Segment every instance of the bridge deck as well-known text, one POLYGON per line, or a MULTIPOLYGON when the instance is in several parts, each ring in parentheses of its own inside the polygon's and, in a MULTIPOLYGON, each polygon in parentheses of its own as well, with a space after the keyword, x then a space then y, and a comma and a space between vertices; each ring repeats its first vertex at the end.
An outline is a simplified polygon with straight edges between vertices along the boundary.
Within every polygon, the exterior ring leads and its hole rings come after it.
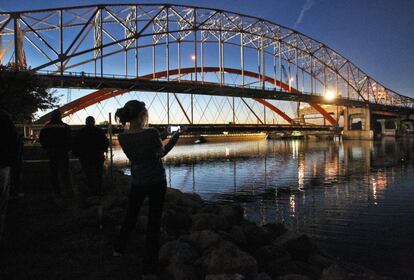
POLYGON ((43 74, 37 73, 38 77, 47 83, 50 87, 59 88, 74 88, 97 89, 105 88, 118 89, 126 89, 130 91, 163 92, 189 94, 208 95, 238 97, 255 98, 263 98, 272 100, 297 101, 309 103, 326 104, 361 107, 369 107, 371 110, 404 113, 414 113, 414 108, 387 105, 371 103, 361 100, 351 99, 340 97, 330 101, 319 95, 291 93, 285 91, 256 88, 231 86, 232 85, 221 85, 214 83, 187 81, 176 81, 137 79, 114 77, 96 77, 85 75, 65 75, 43 74))

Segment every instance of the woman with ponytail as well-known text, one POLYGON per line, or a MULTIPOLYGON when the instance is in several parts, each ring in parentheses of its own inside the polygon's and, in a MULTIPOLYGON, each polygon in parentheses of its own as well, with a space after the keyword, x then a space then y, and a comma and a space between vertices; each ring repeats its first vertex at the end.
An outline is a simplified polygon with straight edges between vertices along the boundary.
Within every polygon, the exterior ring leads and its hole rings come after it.
POLYGON ((167 154, 175 145, 179 137, 179 131, 175 132, 167 144, 164 146, 160 135, 157 129, 147 127, 148 121, 148 112, 145 106, 145 103, 137 100, 132 100, 116 111, 115 117, 123 124, 129 123, 129 130, 118 135, 119 142, 124 152, 130 161, 131 165, 132 184, 130 189, 128 205, 126 216, 118 239, 115 246, 114 252, 114 256, 120 256, 125 249, 131 233, 135 227, 140 208, 145 198, 148 196, 149 202, 149 206, 148 223, 146 235, 144 266, 144 274, 156 274, 158 267, 158 257, 160 228, 160 224, 166 189, 166 175, 161 158, 167 154))

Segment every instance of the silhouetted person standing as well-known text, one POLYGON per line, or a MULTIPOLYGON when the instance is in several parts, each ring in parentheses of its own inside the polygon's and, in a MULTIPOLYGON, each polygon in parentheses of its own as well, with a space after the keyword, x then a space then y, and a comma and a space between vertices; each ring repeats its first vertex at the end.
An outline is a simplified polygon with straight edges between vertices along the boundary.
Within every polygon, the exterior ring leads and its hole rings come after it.
POLYGON ((95 126, 95 119, 91 116, 86 117, 86 126, 78 131, 73 142, 73 154, 79 157, 83 170, 87 178, 89 190, 93 195, 97 195, 101 193, 104 157, 104 153, 107 152, 109 144, 108 139, 103 130, 95 126))
POLYGON ((61 120, 61 113, 56 109, 52 114, 50 122, 44 126, 40 132, 39 139, 42 146, 46 151, 48 155, 51 175, 51 181, 56 195, 61 195, 63 191, 72 194, 72 190, 70 188, 69 163, 69 158, 68 154, 71 148, 71 128, 61 120))
POLYGON ((145 103, 135 100, 126 103, 124 107, 117 110, 115 117, 119 119, 121 123, 130 122, 129 130, 118 135, 119 142, 124 152, 130 161, 131 165, 132 184, 130 191, 127 212, 121 231, 114 250, 114 256, 119 256, 125 249, 131 233, 136 224, 140 208, 147 195, 149 199, 149 206, 148 223, 146 237, 144 265, 144 274, 151 274, 156 273, 158 268, 158 257, 160 230, 160 223, 163 207, 167 183, 165 171, 161 158, 167 154, 173 147, 176 143, 179 137, 179 131, 174 134, 168 143, 164 146, 161 140, 158 130, 151 128, 147 128, 148 112, 145 107, 145 103))
POLYGON ((18 197, 23 197, 24 193, 22 183, 22 174, 23 160, 24 140, 23 135, 18 133, 17 135, 16 148, 16 157, 14 162, 11 167, 10 176, 10 188, 11 196, 18 197))
POLYGON ((0 138, 0 240, 1 240, 4 228, 4 224, 6 215, 8 201, 10 188, 10 168, 14 163, 16 159, 17 155, 17 135, 15 127, 9 115, 4 111, 0 109, 0 127, 2 134, 0 138))

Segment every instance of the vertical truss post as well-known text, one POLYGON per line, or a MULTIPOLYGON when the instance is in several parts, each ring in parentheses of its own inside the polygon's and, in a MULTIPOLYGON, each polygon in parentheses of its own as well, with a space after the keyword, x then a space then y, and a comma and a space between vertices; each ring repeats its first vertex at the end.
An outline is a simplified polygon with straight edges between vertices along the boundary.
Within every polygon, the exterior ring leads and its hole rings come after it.
MULTIPOLYGON (((282 57, 281 46, 281 42, 279 39, 278 46, 279 62, 279 80, 282 84, 283 79, 281 78, 283 77, 282 74, 282 57)), ((282 90, 282 87, 281 88, 282 90)))
MULTIPOLYGON (((263 36, 261 36, 260 40, 260 72, 258 73, 261 73, 261 86, 264 91, 265 87, 265 54, 264 49, 263 36)), ((266 123, 266 107, 267 106, 263 105, 263 115, 264 123, 266 123)))
POLYGON ((196 29, 197 24, 196 11, 195 8, 193 12, 194 20, 193 24, 194 42, 194 72, 195 78, 194 78, 197 83, 197 62, 198 58, 197 45, 197 27, 196 29))
POLYGON ((289 92, 291 92, 292 86, 292 82, 291 67, 291 62, 290 57, 287 62, 288 62, 288 78, 289 92))
MULTIPOLYGON (((169 78, 170 64, 170 51, 169 32, 169 8, 167 5, 166 10, 166 60, 167 70, 166 68, 167 74, 167 81, 169 81, 170 77, 169 78)), ((168 124, 169 122, 169 115, 168 117, 168 124)), ((168 92, 167 95, 168 96, 169 96, 168 92)), ((168 101, 168 98, 167 99, 168 101)))
POLYGON ((139 48, 138 39, 138 6, 136 5, 134 6, 135 12, 135 36, 134 34, 135 40, 135 64, 136 78, 140 77, 139 76, 138 61, 138 46, 139 48))
POLYGON ((125 47, 125 55, 124 59, 125 65, 125 78, 129 77, 128 76, 128 48, 125 47))
MULTIPOLYGON (((337 103, 336 108, 336 122, 338 125, 339 119, 339 106, 337 103)), ((338 73, 336 73, 336 97, 340 96, 339 95, 338 88, 338 73)))
POLYGON ((305 78, 304 71, 303 67, 301 71, 302 73, 302 91, 301 89, 302 93, 303 94, 304 94, 305 80, 304 82, 305 78))
POLYGON ((262 86, 262 82, 261 65, 261 58, 260 47, 257 47, 257 78, 259 83, 258 83, 260 87, 262 86))
POLYGON ((167 123, 169 126, 170 122, 170 100, 169 102, 170 97, 170 93, 167 93, 167 123))
POLYGON ((241 79, 242 85, 244 88, 245 82, 245 78, 244 67, 245 69, 244 60, 244 33, 241 33, 240 36, 241 40, 240 51, 241 71, 241 79))
POLYGON ((265 53, 264 49, 263 36, 261 38, 261 65, 262 83, 262 87, 264 90, 265 86, 265 78, 266 74, 265 67, 265 53))
POLYGON ((101 73, 101 77, 103 77, 103 8, 100 8, 100 11, 99 16, 100 20, 99 24, 100 26, 99 30, 100 42, 100 57, 101 65, 100 63, 101 73))
POLYGON ((350 73, 349 68, 349 63, 347 66, 347 97, 349 100, 350 96, 350 88, 349 81, 350 75, 349 71, 350 73))
MULTIPOLYGON (((244 32, 240 33, 240 54, 241 72, 241 82, 243 88, 245 85, 245 74, 244 51, 244 32)), ((235 112, 235 98, 233 95, 232 100, 232 109, 233 123, 235 124, 236 117, 235 112)), ((242 28, 244 28, 243 21, 243 16, 241 19, 241 24, 242 28)))
POLYGON ((277 73, 276 68, 277 70, 276 54, 276 47, 274 44, 273 49, 273 75, 274 85, 274 89, 276 89, 277 85, 277 73))
POLYGON ((201 68, 201 75, 202 83, 204 83, 204 78, 205 80, 204 73, 204 35, 204 31, 201 31, 200 38, 200 52, 201 68))
POLYGON ((326 94, 327 88, 327 81, 326 72, 326 68, 325 64, 323 68, 323 72, 324 88, 324 94, 326 94))
MULTIPOLYGON (((296 93, 299 94, 299 89, 298 91, 299 86, 299 82, 298 77, 299 79, 298 70, 298 52, 296 48, 295 50, 295 75, 296 85, 295 90, 296 88, 296 93)), ((300 102, 298 100, 297 105, 297 107, 296 114, 298 118, 299 116, 300 102)))
POLYGON ((153 73, 152 74, 154 80, 155 78, 156 67, 155 62, 156 64, 155 57, 156 54, 155 53, 156 48, 155 50, 155 44, 153 39, 152 50, 152 71, 153 73))
POLYGON ((232 97, 232 119, 234 125, 235 123, 235 97, 232 97))
MULTIPOLYGON (((178 69, 178 81, 181 81, 181 39, 182 38, 178 37, 177 48, 178 55, 177 59, 178 69)), ((180 33, 178 33, 178 36, 180 36, 180 33)))
POLYGON ((299 79, 298 81, 299 76, 298 71, 299 73, 298 64, 298 52, 296 48, 295 50, 295 66, 296 64, 295 68, 296 68, 295 72, 296 86, 296 90, 298 90, 299 86, 299 79))
MULTIPOLYGON (((197 81, 197 61, 198 57, 197 50, 197 27, 196 29, 197 22, 196 13, 196 9, 194 9, 193 12, 193 34, 194 42, 193 40, 194 54, 194 79, 196 83, 197 81)), ((194 100, 193 93, 191 93, 191 122, 194 123, 194 100)))
POLYGON ((220 72, 219 70, 220 78, 220 85, 223 85, 224 81, 223 76, 224 76, 223 69, 223 52, 222 35, 221 26, 220 24, 219 37, 219 66, 220 72))
POLYGON ((311 91, 310 89, 311 95, 313 95, 313 81, 314 83, 313 78, 313 60, 311 55, 310 60, 310 77, 311 91))
POLYGON ((63 75, 64 67, 63 60, 64 62, 63 55, 63 11, 61 8, 59 11, 59 39, 60 57, 60 73, 62 77, 63 75))
POLYGON ((16 13, 17 14, 13 14, 14 30, 14 49, 15 47, 14 54, 15 66, 17 67, 19 64, 19 56, 18 58, 20 51, 20 45, 18 41, 20 40, 19 32, 18 19, 20 16, 20 15, 16 13))

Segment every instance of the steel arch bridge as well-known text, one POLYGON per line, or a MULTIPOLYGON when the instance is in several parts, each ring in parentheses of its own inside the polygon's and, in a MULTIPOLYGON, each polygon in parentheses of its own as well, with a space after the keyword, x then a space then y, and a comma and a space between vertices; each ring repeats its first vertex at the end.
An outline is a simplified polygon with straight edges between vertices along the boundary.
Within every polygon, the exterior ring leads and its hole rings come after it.
MULTIPOLYGON (((176 102, 187 122, 195 123, 194 101, 197 95, 225 96, 218 103, 228 103, 228 110, 233 111, 228 119, 235 123, 235 97, 256 121, 266 125, 266 114, 275 114, 287 124, 296 124, 295 115, 287 115, 286 108, 278 108, 274 100, 308 103, 333 125, 338 122, 320 104, 369 107, 377 110, 414 112, 414 99, 394 92, 368 75, 349 60, 322 43, 299 32, 264 19, 216 9, 190 6, 163 4, 106 4, 6 13, 0 13, 0 63, 5 64, 9 63, 30 68, 54 87, 98 89, 96 91, 64 105, 61 109, 65 115, 69 115, 94 104, 99 104, 106 99, 116 97, 131 91, 167 92, 165 111, 169 123, 170 95, 176 102), (191 94, 187 106, 178 98, 180 93, 191 94), (324 95, 328 92, 334 96, 333 100, 325 100, 324 95)), ((206 102, 201 111, 208 109, 210 102, 206 102)))

